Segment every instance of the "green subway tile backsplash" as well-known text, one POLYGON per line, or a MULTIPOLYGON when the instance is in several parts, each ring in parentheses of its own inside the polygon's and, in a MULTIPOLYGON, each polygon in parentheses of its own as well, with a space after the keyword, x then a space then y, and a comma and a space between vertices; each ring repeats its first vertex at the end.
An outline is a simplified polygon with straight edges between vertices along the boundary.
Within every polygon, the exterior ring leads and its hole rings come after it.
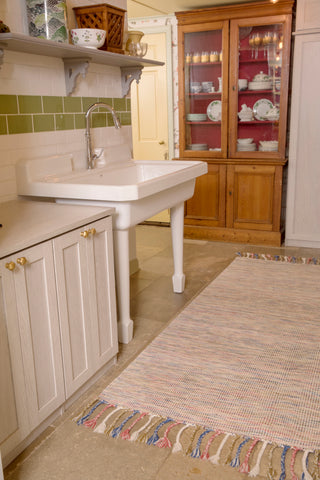
POLYGON ((15 95, 0 95, 0 114, 14 114, 18 113, 18 107, 17 96, 15 95))
POLYGON ((30 115, 11 115, 13 116, 8 116, 8 122, 9 134, 31 133, 33 132, 32 120, 32 116, 30 115))
POLYGON ((62 113, 63 111, 63 101, 62 97, 50 96, 44 96, 43 99, 43 108, 44 113, 62 113))
POLYGON ((7 132, 7 127, 6 116, 2 115, 0 117, 0 135, 5 135, 9 132, 7 132))
POLYGON ((19 95, 18 98, 19 111, 21 114, 34 113, 42 113, 42 102, 41 97, 37 96, 25 95, 19 95))
MULTIPOLYGON (((0 95, 0 135, 39 132, 81 129, 85 129, 85 113, 89 106, 97 102, 103 102, 113 107, 116 111, 121 121, 122 125, 131 125, 131 100, 125 98, 79 97, 42 96, 32 95, 0 95)), ((92 127, 110 127, 114 125, 112 115, 103 108, 100 108, 92 113, 92 127)))

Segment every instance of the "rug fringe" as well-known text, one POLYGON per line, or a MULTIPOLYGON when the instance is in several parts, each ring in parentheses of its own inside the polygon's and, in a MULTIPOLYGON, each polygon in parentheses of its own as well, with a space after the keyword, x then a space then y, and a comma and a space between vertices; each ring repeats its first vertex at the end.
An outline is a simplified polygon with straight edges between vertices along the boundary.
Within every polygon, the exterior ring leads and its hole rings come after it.
POLYGON ((188 456, 210 462, 214 464, 227 464, 243 473, 247 473, 251 477, 255 477, 261 473, 263 457, 267 460, 263 463, 268 466, 265 474, 268 480, 284 480, 290 474, 292 480, 311 480, 319 478, 319 469, 320 451, 302 450, 286 445, 278 445, 259 438, 251 438, 178 421, 153 414, 126 408, 98 399, 86 407, 75 420, 77 424, 90 428, 96 433, 102 433, 114 439, 119 438, 131 441, 136 441, 161 448, 171 448, 172 453, 181 452, 188 456), (275 452, 281 450, 280 458, 275 452))
POLYGON ((320 258, 312 257, 299 257, 282 255, 278 255, 262 254, 250 252, 238 252, 235 254, 239 257, 254 259, 260 259, 268 261, 274 261, 290 263, 299 264, 307 264, 320 265, 320 258))

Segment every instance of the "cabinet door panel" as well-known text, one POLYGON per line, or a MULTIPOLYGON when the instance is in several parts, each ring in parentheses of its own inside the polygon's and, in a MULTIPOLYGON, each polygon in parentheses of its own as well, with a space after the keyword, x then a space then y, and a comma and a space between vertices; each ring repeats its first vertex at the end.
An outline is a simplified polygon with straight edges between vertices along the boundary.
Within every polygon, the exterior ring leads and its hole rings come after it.
POLYGON ((28 407, 31 426, 36 427, 64 402, 64 392, 60 337, 55 284, 55 278, 52 247, 51 242, 47 242, 18 253, 17 257, 25 257, 27 262, 24 266, 18 264, 14 272, 14 278, 20 329, 21 343, 27 394, 28 407))
POLYGON ((26 396, 23 372, 23 363, 21 354, 19 330, 18 325, 18 318, 14 288, 14 282, 13 273, 5 269, 5 264, 10 260, 6 259, 0 262, 0 448, 3 458, 18 444, 27 436, 30 430, 25 400, 26 396))
POLYGON ((227 213, 227 226, 231 228, 253 229, 260 230, 272 231, 275 206, 274 204, 275 178, 276 167, 272 166, 238 165, 228 167, 228 202, 227 213))
POLYGON ((73 393, 87 380, 93 375, 93 369, 90 360, 92 356, 90 325, 89 282, 88 280, 86 246, 87 239, 80 236, 80 230, 75 230, 53 240, 57 280, 57 289, 59 305, 61 337, 64 365, 66 397, 68 398, 73 393))
POLYGON ((89 278, 91 291, 90 298, 91 304, 92 334, 95 347, 93 360, 97 369, 101 367, 115 355, 118 350, 116 312, 113 258, 112 221, 111 216, 90 225, 90 228, 95 228, 95 234, 90 237, 87 242, 89 278))
POLYGON ((192 225, 200 225, 204 223, 209 226, 225 226, 225 192, 226 170, 226 166, 218 165, 208 164, 208 173, 196 179, 196 183, 194 196, 186 202, 185 224, 192 225))

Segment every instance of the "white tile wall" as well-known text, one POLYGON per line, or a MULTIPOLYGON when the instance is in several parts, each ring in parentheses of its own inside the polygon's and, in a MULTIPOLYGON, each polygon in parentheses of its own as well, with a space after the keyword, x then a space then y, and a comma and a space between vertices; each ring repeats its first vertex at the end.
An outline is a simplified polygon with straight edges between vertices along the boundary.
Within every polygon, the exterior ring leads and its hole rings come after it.
MULTIPOLYGON (((84 163, 85 143, 83 130, 73 130, 75 131, 53 132, 12 135, 0 135, 0 202, 16 198, 15 164, 20 159, 43 155, 47 156, 62 153, 73 153, 80 163, 84 163)), ((66 96, 63 63, 62 59, 5 51, 4 62, 0 70, 0 94, 47 95, 66 96)), ((73 96, 114 97, 121 97, 121 77, 119 68, 94 64, 90 64, 85 79, 79 74, 73 96)), ((12 32, 27 33, 24 8, 25 0, 0 0, 0 18, 10 27, 12 32)), ((93 130, 93 139, 95 147, 102 147, 125 143, 131 148, 132 144, 131 127, 125 126, 118 131, 112 127, 93 130)), ((72 7, 76 6, 101 3, 91 0, 67 0, 68 9, 72 18, 72 7)), ((115 0, 110 3, 126 10, 126 0, 115 0)))

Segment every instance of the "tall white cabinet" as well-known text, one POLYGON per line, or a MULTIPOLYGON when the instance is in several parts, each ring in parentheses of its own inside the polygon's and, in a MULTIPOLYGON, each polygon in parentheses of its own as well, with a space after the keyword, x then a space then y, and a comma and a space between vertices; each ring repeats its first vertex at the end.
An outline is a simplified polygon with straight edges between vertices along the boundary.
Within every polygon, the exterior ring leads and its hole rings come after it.
POLYGON ((300 246, 320 248, 320 125, 320 93, 319 89, 320 69, 320 0, 297 0, 297 13, 296 30, 294 36, 294 53, 289 152, 287 201, 286 222, 286 236, 285 243, 289 246, 300 246))

